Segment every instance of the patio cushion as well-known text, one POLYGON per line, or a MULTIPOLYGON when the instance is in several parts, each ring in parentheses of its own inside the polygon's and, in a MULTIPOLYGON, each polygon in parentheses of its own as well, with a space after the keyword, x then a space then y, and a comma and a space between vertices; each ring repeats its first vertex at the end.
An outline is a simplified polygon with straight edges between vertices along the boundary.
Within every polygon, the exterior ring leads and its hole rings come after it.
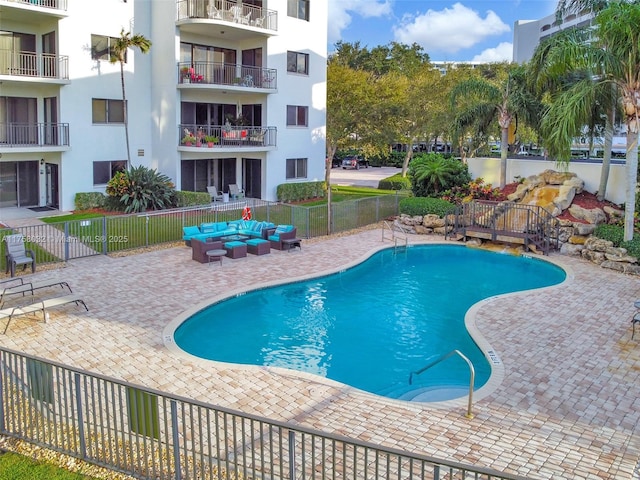
POLYGON ((231 241, 225 243, 224 246, 228 248, 232 248, 245 246, 245 243, 238 241, 231 241))
POLYGON ((188 227, 183 227, 183 231, 184 237, 189 237, 200 234, 201 233, 200 229, 196 226, 186 226, 188 227))
POLYGON ((275 233, 276 235, 281 233, 285 233, 291 231, 292 231, 293 227, 292 225, 278 225, 276 228, 275 233))

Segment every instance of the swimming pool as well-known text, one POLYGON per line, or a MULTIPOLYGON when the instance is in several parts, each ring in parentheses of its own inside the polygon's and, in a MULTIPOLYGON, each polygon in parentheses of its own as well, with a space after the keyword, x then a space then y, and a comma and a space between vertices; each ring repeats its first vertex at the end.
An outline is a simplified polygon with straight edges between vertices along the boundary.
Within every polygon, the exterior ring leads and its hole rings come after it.
POLYGON ((277 366, 323 376, 369 392, 393 398, 416 399, 415 395, 430 390, 449 391, 452 397, 465 395, 469 386, 469 368, 461 358, 453 357, 414 378, 409 386, 409 376, 435 359, 456 349, 472 360, 476 373, 474 389, 480 388, 490 378, 491 366, 464 326, 464 314, 476 302, 495 295, 553 285, 563 281, 567 275, 560 267, 538 259, 501 254, 455 245, 426 245, 413 247, 395 254, 392 248, 379 251, 357 266, 328 276, 256 290, 218 302, 196 313, 181 324, 174 332, 174 342, 184 351, 201 358, 239 364, 277 366))

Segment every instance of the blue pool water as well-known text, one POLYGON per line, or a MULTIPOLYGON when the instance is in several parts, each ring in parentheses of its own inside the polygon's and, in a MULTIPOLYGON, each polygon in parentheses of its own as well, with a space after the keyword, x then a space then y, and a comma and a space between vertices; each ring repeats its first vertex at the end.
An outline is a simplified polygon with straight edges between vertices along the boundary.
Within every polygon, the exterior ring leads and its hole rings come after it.
POLYGON ((317 374, 372 393, 394 398, 408 398, 409 393, 434 388, 460 392, 455 396, 464 395, 469 386, 469 368, 461 358, 454 356, 409 381, 410 372, 420 369, 438 357, 456 349, 469 358, 476 369, 475 389, 481 387, 489 379, 491 367, 466 330, 464 323, 465 312, 476 302, 495 295, 552 285, 562 282, 566 275, 562 269, 545 261, 450 245, 413 246, 400 254, 390 249, 378 252, 363 263, 342 272, 310 280, 257 290, 216 303, 190 317, 175 330, 174 340, 180 348, 198 357, 230 363, 276 366, 317 374))

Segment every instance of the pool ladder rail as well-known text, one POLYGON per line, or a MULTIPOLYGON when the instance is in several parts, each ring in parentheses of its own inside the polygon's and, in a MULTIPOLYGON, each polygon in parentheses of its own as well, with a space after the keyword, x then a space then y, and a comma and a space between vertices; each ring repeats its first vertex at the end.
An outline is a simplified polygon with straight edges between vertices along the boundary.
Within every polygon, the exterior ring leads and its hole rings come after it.
POLYGON ((409 378, 409 385, 411 385, 413 380, 413 375, 419 375, 428 369, 445 360, 455 355, 459 356, 466 362, 469 367, 470 373, 470 384, 469 389, 467 411, 465 416, 471 420, 474 416, 472 412, 473 388, 475 377, 475 370, 471 361, 466 356, 456 349, 440 357, 419 370, 411 372, 409 378))
POLYGON ((407 233, 402 227, 398 225, 397 228, 401 231, 403 235, 398 235, 395 230, 389 222, 383 220, 382 225, 382 241, 389 240, 394 242, 394 252, 401 248, 406 250, 408 246, 408 238, 407 233), (391 235, 391 237, 385 234, 387 228, 391 235))

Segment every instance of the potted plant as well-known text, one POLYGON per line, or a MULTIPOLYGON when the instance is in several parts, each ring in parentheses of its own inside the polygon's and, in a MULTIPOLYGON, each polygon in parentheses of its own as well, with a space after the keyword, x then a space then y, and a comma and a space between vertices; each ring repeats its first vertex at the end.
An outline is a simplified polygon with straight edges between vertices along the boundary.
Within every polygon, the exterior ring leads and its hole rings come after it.
POLYGON ((191 146, 194 144, 196 144, 196 137, 190 134, 185 136, 184 136, 180 142, 186 146, 191 146))
POLYGON ((189 67, 182 67, 180 71, 181 72, 182 82, 185 83, 190 83, 191 76, 189 67))
POLYGON ((219 142, 219 138, 215 136, 205 136, 204 138, 206 143, 209 148, 211 148, 216 144, 219 142))

